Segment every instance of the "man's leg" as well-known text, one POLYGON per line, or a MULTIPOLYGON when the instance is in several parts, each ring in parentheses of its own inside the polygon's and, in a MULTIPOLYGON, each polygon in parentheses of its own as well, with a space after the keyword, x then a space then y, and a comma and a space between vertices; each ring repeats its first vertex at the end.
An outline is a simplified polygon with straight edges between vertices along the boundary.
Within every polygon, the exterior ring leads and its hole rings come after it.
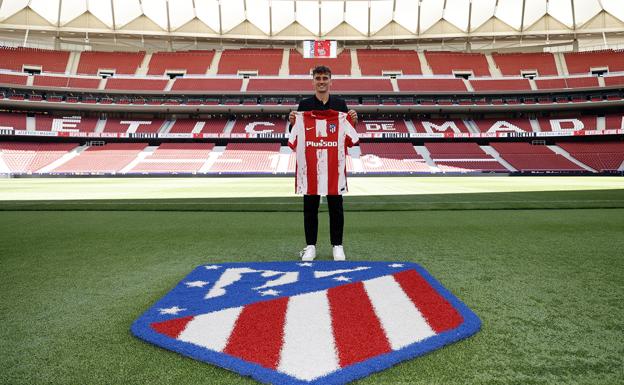
POLYGON ((344 218, 343 205, 343 199, 342 195, 327 195, 328 208, 330 221, 330 241, 333 246, 337 246, 342 245, 343 239, 344 218))
POLYGON ((303 199, 304 205, 304 226, 306 241, 306 245, 314 245, 317 243, 318 227, 318 212, 320 200, 320 195, 304 195, 303 199))

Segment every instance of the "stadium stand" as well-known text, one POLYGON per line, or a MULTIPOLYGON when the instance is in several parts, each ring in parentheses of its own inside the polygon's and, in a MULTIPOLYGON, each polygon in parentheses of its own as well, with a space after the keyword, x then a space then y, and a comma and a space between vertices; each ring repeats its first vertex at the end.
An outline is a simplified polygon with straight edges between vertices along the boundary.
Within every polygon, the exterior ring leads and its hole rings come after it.
POLYGON ((243 118, 241 119, 237 119, 232 129, 231 133, 246 133, 250 134, 255 133, 286 133, 287 121, 282 119, 270 118, 243 118))
POLYGON ((385 92, 392 92, 393 90, 392 85, 389 79, 332 79, 332 90, 337 92, 346 91, 362 91, 385 92))
POLYGON ((368 173, 429 173, 430 169, 421 155, 417 153, 411 143, 365 143, 363 142, 359 144, 361 153, 360 158, 363 170, 368 173))
POLYGON ((417 52, 412 50, 374 49, 357 49, 358 62, 362 76, 378 76, 383 75, 384 71, 394 73, 398 72, 404 75, 418 75, 422 74, 421 65, 417 52))
POLYGON ((604 78, 605 84, 605 86, 620 86, 624 85, 624 76, 608 76, 604 78))
POLYGON ((465 84, 461 79, 448 78, 448 79, 440 78, 442 79, 430 79, 425 78, 421 79, 397 79, 398 86, 401 91, 412 91, 416 92, 421 91, 435 91, 439 92, 452 91, 467 91, 465 84))
POLYGON ((439 52, 425 51, 425 57, 434 74, 446 75, 452 75, 454 71, 471 72, 476 76, 491 76, 486 57, 480 53, 443 52, 439 52))
POLYGON ((538 89, 555 89, 578 88, 582 88, 599 87, 598 79, 595 77, 569 77, 565 78, 537 79, 534 80, 538 89))
POLYGON ((40 67, 42 72, 65 73, 70 53, 67 51, 61 51, 27 48, 0 47, 0 69, 5 69, 18 72, 22 72, 24 66, 40 67))
POLYGON ((86 89, 97 89, 101 80, 100 78, 83 78, 75 77, 55 76, 35 75, 33 82, 33 86, 42 87, 46 87, 86 89))
POLYGON ((405 121, 401 119, 389 118, 391 119, 361 119, 357 124, 355 128, 358 133, 409 133, 405 121))
POLYGON ((463 158, 486 159, 492 158, 480 148, 478 144, 469 142, 451 143, 435 142, 433 143, 426 143, 424 144, 430 154, 432 159, 451 158, 463 158))
POLYGON ((27 76, 19 75, 14 75, 10 74, 0 73, 0 84, 7 84, 22 85, 26 85, 27 83, 28 78, 27 76))
POLYGON ((615 72, 624 71, 624 50, 615 51, 613 50, 605 50, 601 51, 577 52, 570 52, 564 53, 564 55, 569 74, 589 74, 592 68, 608 68, 609 72, 615 72))
POLYGON ((218 74, 235 75, 242 71, 257 71, 258 75, 265 76, 278 75, 282 61, 283 49, 245 49, 235 50, 229 49, 223 51, 218 66, 218 74))
POLYGON ((159 52, 153 54, 150 60, 148 74, 151 75, 164 75, 168 71, 173 71, 175 72, 182 71, 186 74, 206 74, 212 62, 215 52, 211 50, 206 51, 198 50, 196 51, 159 52))
POLYGON ((53 173, 71 173, 90 174, 115 173, 120 171, 136 158, 147 145, 146 143, 109 143, 103 146, 93 146, 88 148, 77 156, 69 160, 65 163, 52 170, 53 173))
POLYGON ((152 153, 137 163, 128 173, 174 173, 195 172, 199 171, 206 161, 210 153, 214 147, 214 143, 163 143, 152 153))
POLYGON ((97 75, 99 70, 114 70, 115 74, 131 75, 135 74, 145 56, 145 52, 109 52, 85 51, 81 53, 77 74, 97 75))
POLYGON ((536 71, 539 76, 554 76, 558 75, 556 64, 552 53, 506 53, 502 54, 498 53, 493 53, 492 56, 497 66, 503 75, 508 76, 521 76, 523 71, 536 71))
POLYGON ((418 120, 414 121, 414 125, 417 133, 443 133, 447 132, 462 133, 469 133, 470 131, 467 125, 463 120, 453 119, 429 119, 427 120, 418 120))
POLYGON ((276 78, 268 79, 260 79, 252 78, 250 79, 247 87, 247 91, 277 91, 282 92, 286 91, 309 92, 313 91, 313 85, 311 77, 304 79, 297 78, 291 79, 280 79, 276 78))
POLYGON ((92 132, 95 130, 98 120, 97 118, 76 116, 61 116, 39 115, 35 115, 36 129, 38 131, 49 131, 80 132, 92 132))
POLYGON ((466 142, 467 143, 425 143, 425 146, 429 152, 431 158, 440 170, 444 172, 507 172, 508 170, 502 165, 488 154, 483 151, 478 144, 466 142))
POLYGON ((0 112, 0 127, 11 128, 15 130, 26 130, 27 125, 26 124, 26 114, 14 113, 0 112))
POLYGON ((140 90, 159 91, 163 91, 169 80, 161 79, 140 79, 118 78, 112 77, 107 80, 106 87, 107 90, 140 90))
POLYGON ((561 155, 556 154, 547 147, 542 145, 532 145, 529 143, 495 143, 490 144, 501 156, 506 161, 520 172, 541 171, 584 171, 583 168, 570 161, 561 155))
POLYGON ((495 79, 481 80, 471 79, 470 82, 472 86, 475 91, 526 91, 531 90, 530 82, 526 79, 495 79))
POLYGON ((624 142, 588 142, 584 143, 558 142, 557 145, 569 153, 576 159, 599 172, 617 171, 624 161, 624 142))
POLYGON ((226 79, 204 78, 203 79, 197 78, 176 78, 172 88, 175 91, 197 91, 210 92, 233 91, 240 91, 242 84, 242 79, 226 79))
POLYGON ((498 119, 494 118, 489 119, 478 119, 474 121, 476 125, 480 132, 484 133, 491 132, 522 132, 520 131, 528 132, 532 132, 533 130, 529 119, 503 118, 498 119))
POLYGON ((78 146, 76 143, 39 143, 29 142, 25 143, 19 142, 0 142, 0 156, 9 169, 14 173, 33 173, 59 159, 69 151, 78 146))
POLYGON ((280 143, 229 143, 221 156, 217 159, 210 169, 208 173, 275 173, 279 159, 280 143))
POLYGON ((596 116, 570 116, 568 117, 559 117, 539 118, 538 120, 541 131, 555 131, 578 130, 597 130, 597 121, 596 116))
POLYGON ((177 119, 174 123, 169 132, 169 133, 197 133, 195 134, 204 133, 213 133, 218 134, 223 133, 225 127, 228 121, 227 119, 215 118, 211 119, 177 119), (196 132, 192 131, 196 129, 196 132))
POLYGON ((624 113, 620 113, 618 114, 607 114, 605 117, 605 128, 608 129, 624 129, 624 113))
POLYGON ((329 59, 325 58, 311 59, 305 59, 302 54, 301 54, 295 50, 290 50, 289 61, 289 73, 292 75, 310 75, 312 69, 319 65, 325 65, 330 67, 332 71, 332 75, 351 75, 351 61, 350 50, 345 49, 337 55, 337 58, 329 59))
POLYGON ((133 132, 142 133, 157 133, 163 125, 164 120, 158 119, 147 119, 143 120, 137 119, 107 119, 105 125, 103 132, 108 133, 135 133, 133 132))

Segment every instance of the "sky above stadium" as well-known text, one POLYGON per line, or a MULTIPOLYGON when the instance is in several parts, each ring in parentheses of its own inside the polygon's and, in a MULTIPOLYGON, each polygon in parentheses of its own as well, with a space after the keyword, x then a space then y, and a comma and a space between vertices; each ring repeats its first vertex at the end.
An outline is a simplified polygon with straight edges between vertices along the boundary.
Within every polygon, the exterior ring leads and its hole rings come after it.
POLYGON ((493 17, 502 21, 514 29, 520 31, 526 29, 548 14, 570 29, 581 26, 603 11, 610 14, 624 22, 624 0, 320 0, 113 0, 0 0, 0 24, 25 8, 30 8, 54 26, 61 27, 69 23, 87 12, 93 15, 109 28, 117 30, 143 15, 166 31, 174 31, 195 19, 199 20, 218 33, 225 33, 246 20, 268 35, 275 35, 296 21, 315 35, 325 35, 345 21, 364 35, 373 35, 393 20, 412 33, 424 32, 441 20, 445 20, 465 32, 474 31, 493 17))

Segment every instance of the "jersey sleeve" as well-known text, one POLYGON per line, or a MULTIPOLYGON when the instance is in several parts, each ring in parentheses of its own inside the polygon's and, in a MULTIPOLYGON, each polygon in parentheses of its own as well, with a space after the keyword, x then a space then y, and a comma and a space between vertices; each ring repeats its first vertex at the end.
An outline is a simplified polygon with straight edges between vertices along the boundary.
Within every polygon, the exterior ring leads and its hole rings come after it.
POLYGON ((344 119, 345 125, 345 143, 347 147, 351 147, 358 144, 359 142, 359 138, 357 132, 354 127, 352 123, 352 119, 346 114, 344 115, 346 115, 344 119))
POLYGON ((292 127, 289 136, 288 145, 294 152, 297 145, 297 142, 301 134, 303 125, 303 114, 299 112, 296 113, 295 123, 292 127))

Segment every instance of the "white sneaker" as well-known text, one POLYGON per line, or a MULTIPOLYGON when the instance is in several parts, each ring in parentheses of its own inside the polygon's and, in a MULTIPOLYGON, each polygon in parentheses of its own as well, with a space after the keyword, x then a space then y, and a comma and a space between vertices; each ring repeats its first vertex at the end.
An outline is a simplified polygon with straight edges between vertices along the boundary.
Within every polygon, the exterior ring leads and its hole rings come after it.
POLYGON ((300 252, 300 256, 302 261, 312 261, 315 259, 316 255, 316 250, 315 245, 308 245, 301 251, 300 252))
POLYGON ((333 259, 336 261, 342 261, 346 260, 346 258, 342 244, 337 246, 333 246, 333 259))

